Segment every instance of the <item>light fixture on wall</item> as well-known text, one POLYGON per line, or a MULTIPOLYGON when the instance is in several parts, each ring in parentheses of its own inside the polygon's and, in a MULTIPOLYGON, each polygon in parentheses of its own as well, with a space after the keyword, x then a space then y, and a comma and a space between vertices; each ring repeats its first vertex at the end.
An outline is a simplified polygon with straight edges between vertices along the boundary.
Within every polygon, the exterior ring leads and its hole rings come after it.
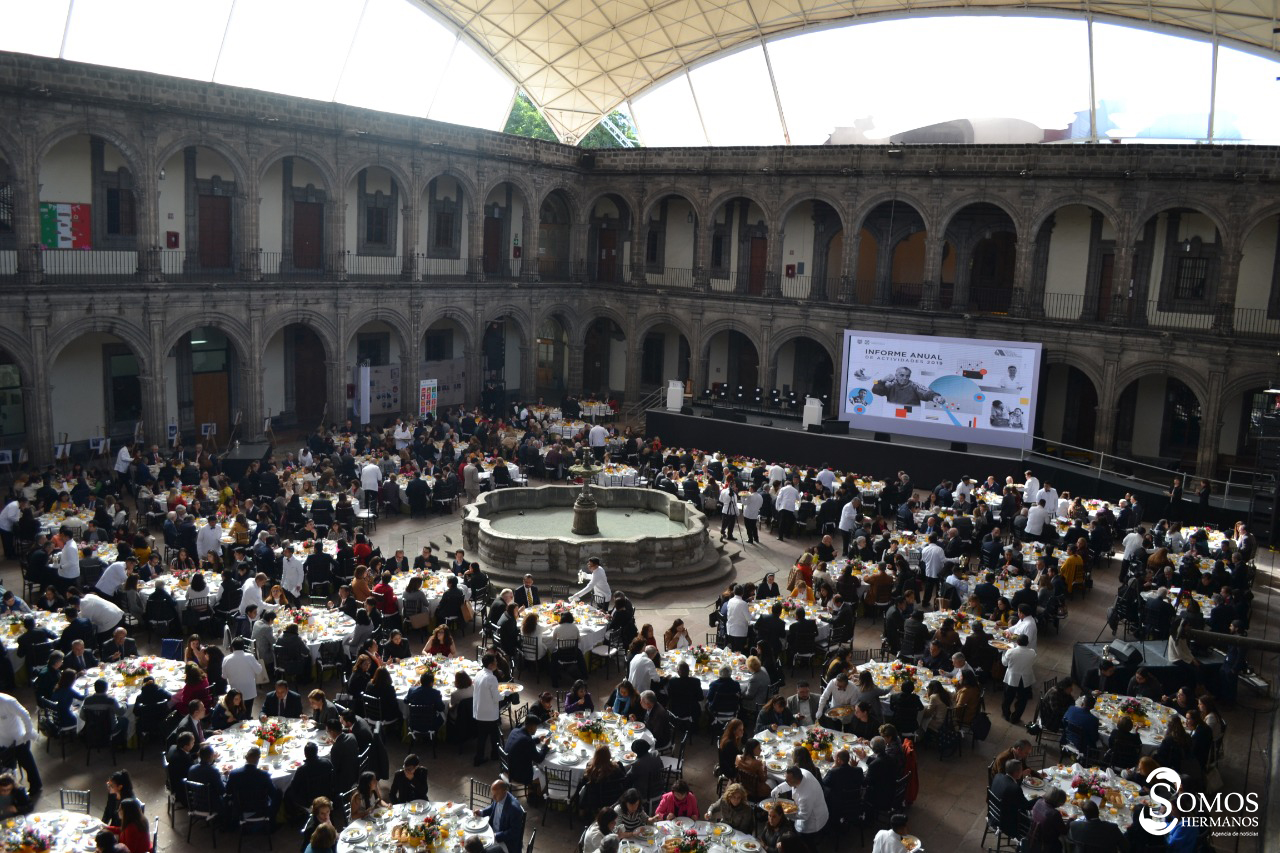
POLYGON ((166 173, 163 167, 159 171, 159 180, 163 181, 166 177, 166 173))
POLYGON ((1184 253, 1190 253, 1192 250, 1192 245, 1193 241, 1189 238, 1185 238, 1187 239, 1182 240, 1180 245, 1184 253))
POLYGON ((692 224, 694 221, 694 216, 691 210, 687 214, 687 223, 692 224))

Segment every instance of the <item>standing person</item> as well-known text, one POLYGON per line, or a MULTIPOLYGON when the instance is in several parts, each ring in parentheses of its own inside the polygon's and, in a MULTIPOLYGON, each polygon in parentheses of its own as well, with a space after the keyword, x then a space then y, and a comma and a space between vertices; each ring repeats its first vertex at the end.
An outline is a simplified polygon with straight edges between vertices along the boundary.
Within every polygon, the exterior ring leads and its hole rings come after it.
POLYGON ((1206 479, 1201 479, 1197 493, 1199 505, 1202 511, 1209 509, 1209 502, 1211 491, 1210 482, 1206 479))
POLYGON ((31 752, 30 744, 37 734, 36 728, 27 709, 7 692, 0 692, 0 755, 8 766, 16 765, 22 769, 25 774, 30 796, 33 801, 38 798, 42 789, 42 782, 38 767, 31 752))
POLYGON ((245 706, 250 714, 258 692, 257 682, 266 674, 263 665, 247 651, 249 641, 242 637, 237 637, 232 643, 232 652, 223 659, 222 672, 229 689, 240 691, 245 706))
POLYGON ((736 483, 731 479, 727 479, 726 484, 721 491, 719 497, 722 518, 720 530, 720 540, 736 541, 734 534, 737 519, 740 509, 737 492, 736 483))
POLYGON ((829 813, 821 783, 811 772, 795 765, 790 765, 785 772, 785 781, 775 787, 771 795, 776 798, 785 793, 790 792, 797 808, 793 823, 794 829, 805 841, 810 850, 815 849, 819 834, 828 821, 829 813))
POLYGON ((482 669, 473 682, 473 714, 477 731, 476 751, 474 758, 474 765, 479 766, 490 760, 485 757, 486 745, 489 749, 493 760, 499 758, 499 721, 500 697, 497 678, 495 674, 497 667, 497 657, 492 653, 486 653, 482 659, 482 669))
POLYGON ((1006 686, 1002 703, 1002 716, 1008 721, 1019 725, 1031 695, 1034 682, 1034 664, 1036 657, 1036 651, 1030 647, 1029 638, 1025 634, 1018 636, 1016 645, 1003 653, 1001 661, 1005 669, 1004 682, 1006 686))
POLYGON ((798 504, 799 492, 791 482, 786 482, 778 491, 775 497, 775 507, 778 517, 778 541, 785 541, 786 537, 793 532, 798 504))
POLYGON ((80 555, 78 546, 69 527, 63 525, 54 539, 56 546, 60 548, 58 567, 58 583, 60 590, 64 595, 71 586, 79 586, 80 580, 80 555))
POLYGON ((587 569, 590 575, 587 585, 581 590, 570 596, 571 601, 581 600, 590 592, 594 601, 608 601, 613 597, 610 589, 604 569, 599 558, 593 557, 588 559, 587 569))
POLYGON ((363 492, 364 507, 372 508, 377 506, 377 500, 383 478, 383 474, 380 467, 372 460, 363 466, 360 472, 360 481, 363 492))
POLYGON ((17 499, 8 503, 0 513, 0 539, 3 543, 4 555, 6 560, 12 560, 18 558, 15 546, 14 530, 29 502, 26 497, 18 497, 17 499))
POLYGON ((757 485, 753 482, 749 487, 748 495, 744 498, 741 505, 743 522, 745 527, 747 544, 759 544, 758 523, 763 502, 763 496, 759 493, 757 485))
POLYGON ((1166 515, 1171 522, 1178 519, 1178 514, 1183 497, 1183 490, 1182 479, 1179 477, 1175 477, 1172 482, 1170 489, 1165 493, 1169 500, 1168 507, 1166 515))

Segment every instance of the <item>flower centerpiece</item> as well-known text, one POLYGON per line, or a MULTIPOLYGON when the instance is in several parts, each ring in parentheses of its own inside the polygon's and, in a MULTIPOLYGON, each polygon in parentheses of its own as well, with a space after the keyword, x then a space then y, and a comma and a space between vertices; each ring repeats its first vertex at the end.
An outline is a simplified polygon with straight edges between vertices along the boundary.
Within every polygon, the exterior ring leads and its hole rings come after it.
POLYGON ((1080 799, 1087 799, 1094 796, 1105 801, 1108 793, 1108 788, 1104 785, 1105 779, 1093 773, 1076 775, 1072 781, 1072 786, 1075 791, 1076 797, 1080 799))
POLYGON ((1140 699, 1133 697, 1128 697, 1121 702, 1120 707, 1121 712, 1134 717, 1145 716, 1145 711, 1144 706, 1140 699))
POLYGON ((703 644, 692 649, 692 652, 695 665, 700 666, 709 666, 711 661, 711 654, 709 649, 703 644))
POLYGON ((914 679, 916 675, 916 667, 912 665, 903 663, 901 661, 895 660, 890 664, 889 673, 890 678, 894 684, 899 684, 903 679, 908 678, 914 679))
POLYGON ((572 603, 564 600, 558 600, 551 606, 550 613, 555 616, 559 617, 567 613, 572 613, 573 607, 572 603))
POLYGON ((288 611, 288 617, 291 622, 301 627, 308 625, 310 621, 310 615, 308 611, 303 608, 293 608, 288 611))
POLYGON ((818 726, 813 726, 806 733, 801 743, 815 758, 831 752, 833 739, 832 733, 818 726))
POLYGON ((267 721, 260 723, 254 731, 254 735, 260 744, 264 742, 268 745, 268 754, 274 754, 276 750, 276 745, 286 737, 285 727, 279 721, 272 719, 268 719, 267 721))
POLYGON ((574 723, 572 728, 575 734, 586 743, 591 744, 605 737, 605 726, 598 720, 585 719, 574 723))
POLYGON ((428 816, 420 823, 407 822, 399 825, 392 830, 392 839, 409 847, 417 847, 423 845, 433 847, 441 839, 443 832, 435 817, 428 816))
POLYGON ((129 658, 116 664, 116 669, 120 674, 126 684, 131 685, 150 673, 154 667, 153 663, 136 658, 129 658))
POLYGON ((796 609, 796 603, 790 599, 786 599, 782 601, 782 607, 784 614, 790 615, 792 611, 796 609))
POLYGON ((663 850, 667 853, 708 853, 708 844, 693 831, 689 830, 680 835, 667 839, 663 844, 663 850))
POLYGON ((8 633, 13 635, 20 634, 23 629, 23 624, 24 614, 14 613, 4 617, 4 622, 7 627, 8 633))
POLYGON ((5 838, 4 842, 5 850, 9 853, 44 853, 50 849, 52 845, 51 838, 37 831, 32 827, 24 825, 20 831, 14 831, 5 838))

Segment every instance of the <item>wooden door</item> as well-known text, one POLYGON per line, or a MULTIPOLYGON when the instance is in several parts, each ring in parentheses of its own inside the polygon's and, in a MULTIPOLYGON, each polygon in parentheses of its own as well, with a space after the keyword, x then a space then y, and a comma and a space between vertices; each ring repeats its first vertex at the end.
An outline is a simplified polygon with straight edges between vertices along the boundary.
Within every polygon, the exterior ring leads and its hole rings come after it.
POLYGON ((608 374, 609 336, 603 332, 599 324, 593 323, 589 328, 584 339, 583 352, 583 391, 590 393, 597 393, 605 389, 608 374))
POLYGON ((617 253, 616 247, 617 241, 617 231, 601 229, 598 233, 598 260, 596 280, 600 282, 611 282, 615 280, 615 276, 617 253))
POLYGON ((750 264, 749 269, 748 292, 753 295, 759 295, 763 293, 767 263, 767 237, 752 237, 750 244, 750 264))
POLYGON ((324 208, 323 203, 294 201, 293 237, 293 265, 295 269, 306 270, 321 270, 323 266, 323 244, 324 208))
POLYGON ((226 196, 200 195, 198 199, 198 247, 200 268, 206 270, 230 269, 231 265, 231 199, 226 196))
POLYGON ((1109 319, 1113 297, 1114 264, 1115 254, 1109 252, 1101 255, 1099 269, 1099 278, 1097 294, 1096 320, 1105 321, 1109 319))
POLYGON ((502 220, 494 217, 486 216, 484 221, 483 244, 483 267, 485 275, 498 275, 504 272, 502 263, 503 227, 502 220))
POLYGON ((230 405, 228 372, 223 371, 218 372, 198 373, 192 375, 193 411, 197 429, 204 423, 217 423, 216 436, 223 441, 228 434, 230 405))
POLYGON ((299 427, 310 430, 319 424, 327 400, 325 355, 324 348, 317 335, 309 329, 303 327, 297 331, 293 340, 294 388, 294 406, 299 427))

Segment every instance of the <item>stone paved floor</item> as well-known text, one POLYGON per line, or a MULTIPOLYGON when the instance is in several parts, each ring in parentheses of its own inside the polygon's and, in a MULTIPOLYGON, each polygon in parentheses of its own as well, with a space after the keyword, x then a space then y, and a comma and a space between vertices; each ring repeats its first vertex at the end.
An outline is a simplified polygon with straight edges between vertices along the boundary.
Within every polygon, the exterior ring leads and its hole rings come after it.
MULTIPOLYGON (((999 693, 987 699, 994 725, 990 738, 962 757, 942 762, 927 748, 920 756, 921 796, 910 812, 912 829, 930 851, 979 850, 984 820, 985 768, 993 756, 1021 734, 998 716, 999 693)), ((1229 729, 1223 773, 1227 789, 1265 791, 1264 750, 1269 750, 1270 705, 1262 699, 1242 695, 1242 701, 1226 713, 1229 729)), ((1073 642, 1093 642, 1115 593, 1115 567, 1095 575, 1096 586, 1086 599, 1071 602, 1071 616, 1063 622, 1061 635, 1041 637, 1037 679, 1069 673, 1073 642)), ((45 794, 39 806, 56 809, 59 787, 92 789, 96 814, 105 802, 105 781, 112 769, 105 755, 87 765, 84 750, 72 747, 65 761, 58 758, 58 749, 46 756, 42 742, 35 745, 45 779, 45 794)), ((677 617, 685 619, 697 640, 706 628, 706 616, 719 585, 663 595, 638 602, 637 622, 652 622, 659 634, 677 617)), ((383 521, 373 538, 386 554, 402 546, 411 556, 430 541, 461 543, 459 518, 455 516, 424 521, 401 519, 383 521)), ((452 747, 444 746, 437 760, 423 756, 430 773, 431 799, 464 798, 468 779, 482 771, 488 780, 497 767, 472 768, 469 753, 459 757, 452 747)), ((765 532, 761 545, 749 547, 735 568, 742 581, 758 581, 767 570, 784 574, 800 550, 794 542, 780 543, 765 532)), ((163 813, 163 784, 158 751, 151 747, 142 762, 136 750, 118 757, 118 765, 132 772, 141 798, 157 813, 163 813)), ((690 746, 685 774, 704 809, 714 797, 714 779, 710 773, 717 758, 709 737, 700 735, 690 746)), ((537 828, 538 851, 572 851, 583 825, 553 811, 542 828, 540 812, 531 816, 528 829, 537 828)), ((1253 635, 1275 638, 1280 632, 1273 614, 1274 553, 1261 555, 1253 635)), ((162 818, 159 847, 166 852, 208 849, 208 835, 198 827, 189 845, 185 840, 187 822, 180 812, 174 829, 162 818)), ((879 626, 863 619, 858 625, 855 647, 879 646, 879 626)), ((275 849, 289 852, 298 841, 295 831, 281 827, 274 836, 275 849)), ((613 685, 599 673, 591 681, 593 696, 607 695, 613 685)), ((1217 850, 1261 850, 1253 841, 1218 843, 1217 850)), ((398 765, 408 750, 395 742, 389 748, 393 768, 398 765)), ((17 580, 17 568, 7 564, 0 572, 7 585, 17 580)), ((144 652, 158 652, 158 642, 138 637, 144 652)), ((541 688, 537 682, 526 682, 526 700, 541 688)), ((857 848, 857 838, 841 839, 840 849, 857 848)), ((474 652, 474 634, 461 645, 464 653, 474 652)), ((220 847, 235 845, 235 837, 219 837, 220 847)), ((21 701, 33 703, 29 689, 18 691, 21 701)), ((1274 671, 1274 659, 1267 659, 1265 671, 1274 671)), ((326 685, 332 695, 337 683, 326 685)))

